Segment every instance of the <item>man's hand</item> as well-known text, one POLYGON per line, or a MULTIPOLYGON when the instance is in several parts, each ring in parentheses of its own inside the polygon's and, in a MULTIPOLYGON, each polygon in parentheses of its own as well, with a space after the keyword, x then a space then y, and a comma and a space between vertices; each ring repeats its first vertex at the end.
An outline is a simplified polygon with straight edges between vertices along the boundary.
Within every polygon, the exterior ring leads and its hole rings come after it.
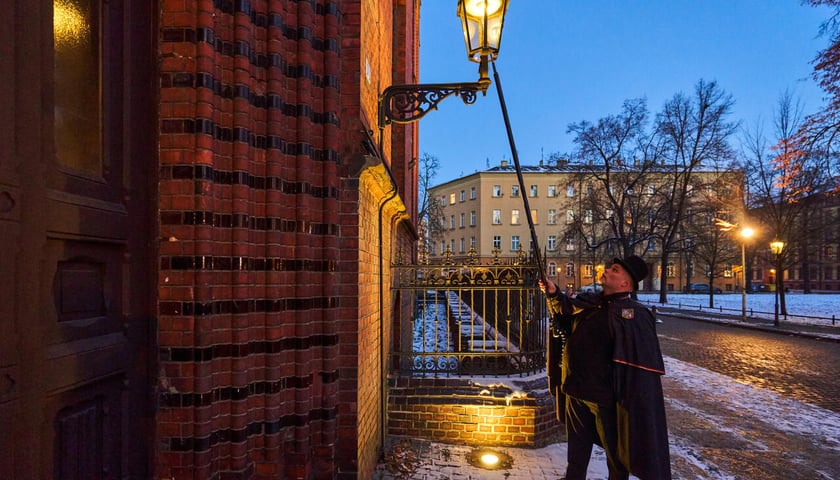
POLYGON ((546 279, 545 281, 541 279, 538 283, 539 287, 544 293, 553 294, 557 291, 557 286, 550 280, 546 279))

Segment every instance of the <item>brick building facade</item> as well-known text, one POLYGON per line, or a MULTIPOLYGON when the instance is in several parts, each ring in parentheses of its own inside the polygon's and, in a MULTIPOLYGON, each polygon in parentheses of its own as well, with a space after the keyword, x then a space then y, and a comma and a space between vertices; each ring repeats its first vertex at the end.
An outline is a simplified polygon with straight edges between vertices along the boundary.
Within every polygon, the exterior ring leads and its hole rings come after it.
POLYGON ((7 85, 0 106, 9 123, 0 140, 12 147, 0 153, 0 248, 15 253, 2 263, 0 346, 0 476, 4 478, 366 478, 374 469, 384 438, 385 358, 405 301, 391 298, 389 267, 398 251, 411 252, 415 238, 417 133, 413 125, 377 129, 377 94, 390 84, 417 82, 419 0, 173 0, 110 2, 98 0, 14 1, 2 20, 0 75, 7 85), (72 38, 60 45, 59 30, 72 38))

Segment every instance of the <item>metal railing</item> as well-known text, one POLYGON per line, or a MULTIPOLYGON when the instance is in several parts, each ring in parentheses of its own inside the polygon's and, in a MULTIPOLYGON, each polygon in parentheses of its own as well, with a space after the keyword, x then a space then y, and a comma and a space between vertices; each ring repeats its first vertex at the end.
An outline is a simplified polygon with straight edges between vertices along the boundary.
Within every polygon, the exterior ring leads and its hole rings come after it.
MULTIPOLYGON (((736 315, 740 316, 742 311, 740 308, 728 308, 721 306, 709 307, 708 305, 689 303, 684 303, 680 300, 673 303, 661 304, 657 302, 649 301, 641 302, 649 306, 662 308, 662 307, 680 310, 695 310, 699 312, 709 312, 723 314, 736 315)), ((785 321, 794 321, 798 319, 809 321, 824 321, 827 325, 828 321, 834 327, 837 323, 838 319, 836 313, 829 317, 815 316, 800 314, 779 313, 779 316, 785 321)), ((748 317, 773 318, 775 314, 774 312, 767 312, 748 308, 746 311, 748 317)), ((821 323, 813 323, 819 325, 821 323)))
MULTIPOLYGON (((402 298, 409 294, 414 306, 410 328, 411 336, 406 335, 392 353, 394 364, 402 374, 421 375, 503 375, 532 373, 544 368, 548 322, 544 297, 537 287, 538 269, 522 256, 512 259, 502 259, 497 255, 483 261, 471 255, 464 263, 457 264, 446 254, 439 264, 392 265, 402 298)), ((410 327, 403 324, 401 330, 410 327)))

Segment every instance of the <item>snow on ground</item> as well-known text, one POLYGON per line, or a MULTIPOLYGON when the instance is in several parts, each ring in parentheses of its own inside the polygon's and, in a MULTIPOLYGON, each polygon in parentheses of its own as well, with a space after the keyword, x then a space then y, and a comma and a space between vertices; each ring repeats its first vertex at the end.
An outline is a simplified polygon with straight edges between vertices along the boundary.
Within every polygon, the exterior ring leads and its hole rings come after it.
MULTIPOLYGON (((787 318, 781 317, 783 321, 822 325, 835 325, 840 327, 840 294, 816 294, 786 293, 785 298, 788 314, 787 318), (832 323, 832 316, 836 319, 832 323)), ((747 312, 750 317, 772 319, 774 315, 775 296, 771 293, 755 293, 746 295, 747 305, 747 312)), ((709 310, 709 294, 682 294, 668 293, 666 306, 692 310, 709 310)), ((742 296, 738 293, 714 294, 714 305, 715 311, 732 314, 740 314, 742 307, 742 296)), ((639 293, 638 297, 640 301, 649 305, 659 305, 659 293, 639 293)))
MULTIPOLYGON (((739 383, 731 378, 670 357, 666 357, 667 380, 692 391, 695 395, 714 399, 727 406, 728 411, 749 412, 750 421, 770 422, 776 428, 791 435, 807 435, 830 450, 840 451, 840 414, 782 396, 772 391, 739 383)), ((830 325, 834 314, 840 329, 840 294, 810 294, 788 293, 786 297, 789 315, 786 321, 830 325), (823 317, 822 320, 808 317, 823 317)), ((542 466, 532 472, 531 479, 554 478, 562 473, 566 455, 566 443, 557 443, 538 449, 505 449, 514 457, 519 468, 542 466), (543 471, 547 476, 541 477, 537 471, 543 471)), ((672 457, 680 456, 705 474, 704 478, 711 480, 733 480, 738 472, 724 472, 709 459, 699 457, 691 445, 680 445, 672 440, 670 447, 672 457)), ((773 318, 774 294, 757 293, 747 295, 747 307, 753 317, 773 318)), ((698 310, 708 310, 708 296, 697 294, 669 294, 667 306, 698 310)), ((512 397, 520 395, 520 382, 532 380, 527 377, 469 377, 475 384, 490 386, 508 386, 513 392, 512 397)), ((595 446, 588 474, 589 478, 606 479, 608 475, 603 450, 595 446)), ((715 294, 715 307, 727 309, 727 313, 740 312, 742 298, 740 294, 715 294)), ((496 477, 457 460, 454 470, 462 475, 466 474, 474 478, 507 478, 503 471, 496 477)), ((433 443, 433 448, 466 454, 468 447, 433 443)), ((658 294, 644 293, 638 295, 643 303, 658 304, 658 294)), ((426 340, 417 342, 421 352, 423 344, 434 338, 435 334, 415 332, 416 338, 425 336, 426 340)), ((432 340, 432 344, 446 343, 445 336, 432 340)), ((432 309, 425 313, 433 318, 440 310, 432 309)), ((438 474, 443 473, 438 465, 430 469, 438 474)), ((670 402, 673 408, 681 408, 679 403, 670 402)), ((415 478, 431 478, 424 475, 415 478)), ((713 416, 718 413, 706 412, 713 416)), ((444 468, 445 473, 453 473, 444 468)))
POLYGON ((740 383, 727 376, 669 357, 664 357, 668 379, 681 384, 698 395, 714 398, 725 404, 732 411, 736 411, 772 425, 779 430, 794 435, 805 435, 812 436, 816 442, 826 448, 840 452, 840 414, 800 401, 788 398, 772 391, 740 383))

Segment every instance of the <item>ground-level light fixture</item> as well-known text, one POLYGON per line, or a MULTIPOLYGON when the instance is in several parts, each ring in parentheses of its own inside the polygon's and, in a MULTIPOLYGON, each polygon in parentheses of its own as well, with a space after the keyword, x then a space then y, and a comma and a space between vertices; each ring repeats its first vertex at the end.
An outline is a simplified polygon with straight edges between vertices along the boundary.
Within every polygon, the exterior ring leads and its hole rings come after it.
POLYGON ((416 122, 432 110, 444 99, 452 95, 460 96, 465 104, 472 104, 476 102, 478 92, 485 94, 491 83, 488 73, 488 63, 494 61, 498 56, 505 16, 509 0, 458 0, 457 13, 461 21, 469 60, 479 63, 479 80, 475 82, 455 83, 393 85, 385 89, 380 96, 379 101, 378 123, 380 130, 391 123, 404 124, 416 122))
POLYGON ((488 470, 500 470, 512 468, 513 463, 513 458, 509 455, 503 452, 497 451, 488 447, 480 447, 467 454, 466 459, 469 464, 476 467, 488 470))

